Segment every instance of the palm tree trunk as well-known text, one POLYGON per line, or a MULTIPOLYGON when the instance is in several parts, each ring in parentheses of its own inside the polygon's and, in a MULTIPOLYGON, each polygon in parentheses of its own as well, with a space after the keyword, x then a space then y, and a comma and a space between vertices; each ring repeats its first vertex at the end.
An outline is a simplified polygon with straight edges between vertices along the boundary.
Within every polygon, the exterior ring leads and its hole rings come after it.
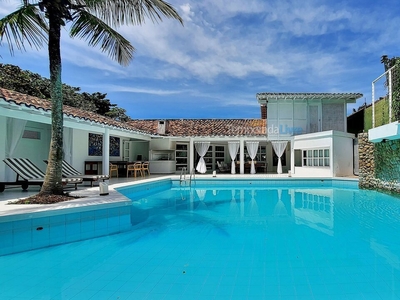
POLYGON ((60 47, 61 25, 57 10, 57 0, 47 6, 47 10, 49 22, 49 38, 48 47, 50 67, 51 96, 52 106, 52 127, 50 148, 48 160, 48 164, 44 183, 40 192, 40 194, 54 194, 59 195, 63 194, 62 177, 63 142, 63 102, 62 93, 61 70, 61 51, 60 47))

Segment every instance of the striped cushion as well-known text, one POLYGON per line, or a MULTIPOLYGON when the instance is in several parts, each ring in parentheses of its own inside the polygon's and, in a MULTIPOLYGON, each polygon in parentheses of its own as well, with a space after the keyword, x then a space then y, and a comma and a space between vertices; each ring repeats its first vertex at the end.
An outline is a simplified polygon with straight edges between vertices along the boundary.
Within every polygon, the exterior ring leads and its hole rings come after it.
POLYGON ((62 175, 65 177, 77 177, 82 176, 87 179, 91 179, 94 181, 101 179, 104 180, 109 179, 109 176, 107 175, 83 175, 67 162, 64 160, 63 159, 62 168, 62 175))
POLYGON ((9 167, 21 177, 26 180, 33 180, 44 179, 45 175, 41 170, 28 159, 26 158, 7 158, 3 160, 9 167))
MULTIPOLYGON (((27 181, 36 182, 43 181, 45 177, 45 173, 43 172, 27 158, 7 158, 3 160, 13 171, 17 173, 18 176, 27 181)), ((79 178, 79 174, 76 178, 64 178, 61 180, 65 183, 78 183, 82 182, 82 178, 79 178)))
POLYGON ((63 159, 62 166, 62 175, 66 177, 77 176, 83 175, 79 172, 67 162, 64 160, 63 159))

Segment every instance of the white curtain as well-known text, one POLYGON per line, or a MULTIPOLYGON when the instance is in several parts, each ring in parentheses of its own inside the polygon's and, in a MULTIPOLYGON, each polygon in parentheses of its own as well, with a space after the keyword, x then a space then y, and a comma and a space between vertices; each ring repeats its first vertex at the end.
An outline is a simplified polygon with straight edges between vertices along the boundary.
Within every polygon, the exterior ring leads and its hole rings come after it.
POLYGON ((64 127, 63 132, 63 148, 64 160, 68 162, 70 164, 72 164, 72 148, 73 150, 72 143, 72 133, 73 129, 64 127))
POLYGON ((200 159, 197 165, 196 170, 200 173, 204 174, 207 170, 206 165, 204 159, 205 154, 206 154, 210 144, 210 142, 195 142, 195 147, 197 152, 200 157, 200 159))
POLYGON ((259 143, 258 141, 256 142, 246 142, 246 145, 248 153, 252 161, 251 162, 251 167, 250 174, 254 174, 256 173, 254 163, 254 158, 256 157, 259 143))
MULTIPOLYGON (((5 157, 10 158, 12 157, 23 134, 27 120, 11 118, 7 118, 7 130, 6 134, 7 134, 5 149, 5 157)), ((6 167, 5 176, 5 181, 15 181, 15 176, 14 172, 10 169, 6 167)))
POLYGON ((231 159, 232 160, 231 165, 231 174, 235 174, 236 173, 235 160, 237 154, 239 149, 239 142, 228 142, 228 148, 231 159))
POLYGON ((282 173, 282 168, 281 157, 287 145, 287 141, 273 141, 272 144, 274 150, 278 158, 277 173, 280 174, 282 173))

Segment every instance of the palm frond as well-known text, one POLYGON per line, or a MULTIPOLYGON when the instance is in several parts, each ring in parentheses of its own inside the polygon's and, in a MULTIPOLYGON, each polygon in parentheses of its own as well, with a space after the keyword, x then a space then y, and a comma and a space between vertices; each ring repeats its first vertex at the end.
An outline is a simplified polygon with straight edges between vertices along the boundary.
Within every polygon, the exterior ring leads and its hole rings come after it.
POLYGON ((155 23, 162 21, 162 17, 170 18, 178 20, 183 26, 183 21, 175 9, 168 3, 162 0, 117 0, 113 1, 107 0, 74 0, 79 4, 85 4, 87 10, 96 15, 106 23, 112 26, 118 26, 130 24, 137 25, 143 24, 147 18, 148 19, 155 23))
POLYGON ((110 57, 122 65, 128 65, 132 58, 135 50, 128 40, 127 40, 112 28, 95 16, 85 11, 76 12, 70 33, 71 37, 79 37, 87 40, 90 46, 95 46, 100 45, 101 50, 108 53, 110 57))
POLYGON ((48 26, 43 14, 36 6, 28 4, 28 5, 22 7, 16 11, 6 16, 0 20, 0 44, 5 37, 12 55, 14 52, 14 46, 20 50, 25 50, 25 44, 27 43, 31 47, 38 49, 42 47, 43 43, 46 43, 48 38, 48 26))

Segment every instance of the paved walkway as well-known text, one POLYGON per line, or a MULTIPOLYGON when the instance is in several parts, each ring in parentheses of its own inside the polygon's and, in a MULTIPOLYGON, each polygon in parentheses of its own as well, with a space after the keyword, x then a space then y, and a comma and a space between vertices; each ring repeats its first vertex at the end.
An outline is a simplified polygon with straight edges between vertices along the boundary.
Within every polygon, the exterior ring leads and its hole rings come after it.
POLYGON ((74 190, 73 188, 66 190, 72 195, 83 196, 84 198, 52 204, 43 205, 37 204, 29 204, 13 205, 8 203, 10 202, 29 197, 29 196, 37 194, 40 190, 40 186, 31 186, 25 191, 22 190, 20 186, 7 187, 4 192, 0 193, 0 217, 3 216, 25 213, 31 213, 39 211, 45 211, 56 210, 71 207, 85 206, 97 204, 112 203, 129 200, 113 189, 117 187, 131 184, 135 182, 143 182, 156 179, 165 176, 155 175, 150 175, 152 176, 133 178, 111 178, 109 181, 109 195, 105 196, 100 196, 100 192, 98 184, 93 187, 86 185, 78 185, 78 190, 74 190))

